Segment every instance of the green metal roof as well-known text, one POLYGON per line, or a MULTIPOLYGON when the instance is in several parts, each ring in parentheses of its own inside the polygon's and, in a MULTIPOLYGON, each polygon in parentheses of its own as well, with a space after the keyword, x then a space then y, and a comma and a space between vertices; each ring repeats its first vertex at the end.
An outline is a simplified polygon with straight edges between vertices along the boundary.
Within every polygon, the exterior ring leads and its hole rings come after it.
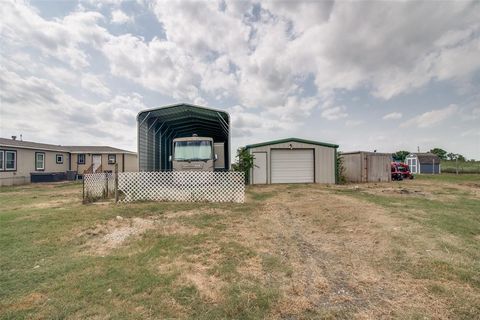
POLYGON ((229 125, 230 121, 228 113, 222 110, 214 109, 196 105, 184 103, 177 104, 144 110, 138 113, 137 117, 137 121, 141 126, 146 120, 153 119, 157 119, 155 123, 151 123, 150 126, 156 126, 164 124, 163 129, 171 128, 175 133, 175 137, 191 136, 193 132, 201 136, 211 136, 228 138, 229 134, 229 125))
POLYGON ((201 137, 210 137, 216 142, 224 142, 225 156, 225 163, 228 169, 230 162, 230 115, 225 111, 184 103, 177 104, 144 110, 138 113, 137 118, 138 142, 139 165, 140 171, 167 170, 171 170, 171 162, 167 159, 172 153, 172 142, 174 138, 191 137, 194 133, 201 137))
POLYGON ((276 144, 290 142, 297 142, 301 143, 317 145, 321 146, 334 148, 338 148, 339 146, 335 144, 326 143, 317 141, 308 140, 297 138, 287 138, 285 139, 284 139, 269 141, 261 143, 247 145, 246 148, 249 149, 253 148, 258 147, 276 144))

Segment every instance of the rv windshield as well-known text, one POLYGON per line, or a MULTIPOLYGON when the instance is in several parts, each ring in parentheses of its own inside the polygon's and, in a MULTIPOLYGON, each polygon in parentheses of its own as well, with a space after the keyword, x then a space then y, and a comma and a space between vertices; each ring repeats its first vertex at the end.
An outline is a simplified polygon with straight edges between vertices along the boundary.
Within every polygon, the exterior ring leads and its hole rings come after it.
POLYGON ((179 141, 175 142, 174 153, 174 160, 188 160, 192 161, 199 160, 212 160, 212 145, 211 141, 205 140, 198 140, 196 141, 179 141))

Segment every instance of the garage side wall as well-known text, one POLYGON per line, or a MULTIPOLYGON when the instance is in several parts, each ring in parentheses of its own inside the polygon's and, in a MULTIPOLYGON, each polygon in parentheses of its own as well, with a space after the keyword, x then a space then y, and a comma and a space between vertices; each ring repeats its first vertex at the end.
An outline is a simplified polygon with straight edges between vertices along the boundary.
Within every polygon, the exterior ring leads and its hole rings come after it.
MULTIPOLYGON (((268 168, 267 173, 267 178, 268 184, 271 184, 271 149, 290 149, 290 144, 293 149, 314 149, 315 173, 315 183, 328 183, 335 184, 335 148, 328 147, 292 141, 293 142, 288 142, 269 145, 256 147, 250 149, 250 154, 257 152, 266 152, 267 156, 267 164, 268 168)), ((253 171, 251 169, 250 174, 250 182, 251 184, 253 171)))

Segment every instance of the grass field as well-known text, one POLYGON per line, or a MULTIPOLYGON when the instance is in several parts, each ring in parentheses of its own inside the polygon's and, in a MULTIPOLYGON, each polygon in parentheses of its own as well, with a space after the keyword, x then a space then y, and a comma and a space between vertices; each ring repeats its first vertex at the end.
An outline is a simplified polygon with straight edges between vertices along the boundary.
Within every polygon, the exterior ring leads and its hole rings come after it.
POLYGON ((120 205, 109 203, 81 204, 81 184, 47 184, 0 188, 0 319, 156 319, 163 318, 226 319, 280 319, 477 319, 480 312, 480 175, 421 176, 414 180, 390 183, 333 186, 315 185, 279 185, 248 188, 246 204, 212 204, 156 203, 150 202, 120 205))
POLYGON ((450 160, 442 160, 441 163, 441 167, 443 172, 448 173, 456 173, 457 167, 458 165, 458 172, 463 174, 464 173, 480 173, 480 161, 476 161, 458 162, 450 160))

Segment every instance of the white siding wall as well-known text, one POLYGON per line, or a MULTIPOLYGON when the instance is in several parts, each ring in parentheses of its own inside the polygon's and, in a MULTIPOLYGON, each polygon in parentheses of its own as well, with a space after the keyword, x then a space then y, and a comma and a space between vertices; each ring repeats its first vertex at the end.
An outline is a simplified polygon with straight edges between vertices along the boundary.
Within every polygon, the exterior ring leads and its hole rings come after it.
POLYGON ((4 147, 0 146, 0 149, 11 150, 16 150, 16 171, 0 171, 0 186, 6 186, 20 184, 30 183, 30 173, 41 172, 66 172, 69 167, 69 154, 65 152, 50 151, 29 149, 4 147), (45 170, 36 170, 35 165, 35 156, 36 152, 41 152, 45 154, 45 170), (63 154, 63 163, 59 164, 56 163, 56 154, 63 154))

